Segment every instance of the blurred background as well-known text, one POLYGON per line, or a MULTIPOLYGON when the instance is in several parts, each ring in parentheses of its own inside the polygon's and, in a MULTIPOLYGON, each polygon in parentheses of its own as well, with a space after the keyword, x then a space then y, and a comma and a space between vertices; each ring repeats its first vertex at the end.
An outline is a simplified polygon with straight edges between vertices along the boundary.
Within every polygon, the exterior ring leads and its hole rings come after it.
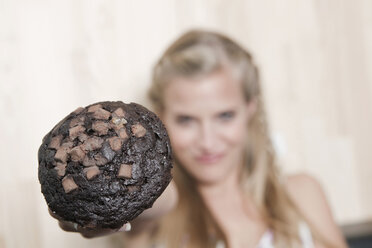
POLYGON ((108 247, 111 237, 87 240, 76 234, 63 232, 49 215, 37 178, 37 151, 43 137, 59 120, 78 107, 105 100, 135 101, 147 106, 146 91, 150 82, 151 68, 164 49, 180 34, 192 28, 204 28, 222 32, 230 36, 252 52, 260 68, 273 139, 282 169, 285 173, 306 172, 318 178, 325 190, 336 220, 350 240, 362 234, 366 236, 371 228, 372 212, 372 82, 372 1, 368 0, 228 0, 161 0, 155 1, 135 0, 98 1, 88 0, 0 0, 0 247, 13 248, 108 247))

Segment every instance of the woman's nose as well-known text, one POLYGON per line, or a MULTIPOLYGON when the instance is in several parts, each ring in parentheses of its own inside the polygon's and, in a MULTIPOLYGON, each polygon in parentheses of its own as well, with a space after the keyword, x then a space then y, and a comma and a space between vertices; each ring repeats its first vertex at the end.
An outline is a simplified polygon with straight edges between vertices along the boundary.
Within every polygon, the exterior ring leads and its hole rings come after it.
POLYGON ((202 123, 200 127, 199 141, 200 147, 205 152, 211 152, 216 144, 216 139, 217 137, 215 131, 213 127, 214 126, 207 122, 206 123, 202 123))

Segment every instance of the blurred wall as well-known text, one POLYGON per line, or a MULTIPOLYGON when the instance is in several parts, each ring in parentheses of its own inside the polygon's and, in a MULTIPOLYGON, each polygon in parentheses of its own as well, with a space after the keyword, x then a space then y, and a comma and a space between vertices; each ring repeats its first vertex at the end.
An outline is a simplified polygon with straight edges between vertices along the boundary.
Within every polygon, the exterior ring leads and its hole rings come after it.
POLYGON ((119 100, 145 103, 145 92, 150 82, 150 69, 159 55, 173 39, 183 32, 193 27, 213 29, 230 35, 251 51, 260 67, 272 132, 283 170, 288 173, 303 171, 315 175, 323 185, 338 223, 344 224, 372 218, 372 155, 370 151, 372 143, 372 39, 372 0, 311 0, 307 1, 287 0, 208 0, 111 1, 73 0, 58 1, 48 0, 0 0, 0 183, 0 247, 58 248, 63 247, 103 247, 109 239, 85 240, 78 235, 63 232, 49 215, 37 179, 37 151, 43 136, 62 118, 78 106, 83 106, 100 100, 119 100))

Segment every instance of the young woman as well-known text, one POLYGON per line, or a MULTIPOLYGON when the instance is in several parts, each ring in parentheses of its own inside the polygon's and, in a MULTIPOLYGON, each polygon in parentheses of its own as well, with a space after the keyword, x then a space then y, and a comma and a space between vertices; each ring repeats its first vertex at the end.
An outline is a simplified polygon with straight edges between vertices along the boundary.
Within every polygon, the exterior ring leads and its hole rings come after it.
MULTIPOLYGON (((278 171, 267 125, 259 79, 258 71, 249 53, 232 40, 220 34, 203 31, 192 31, 183 35, 168 48, 155 66, 153 73, 153 82, 149 95, 155 110, 164 122, 169 133, 175 158, 174 181, 157 201, 152 209, 146 211, 132 224, 133 230, 125 233, 125 247, 203 247, 255 248, 294 247, 314 248, 327 247, 346 247, 346 243, 333 219, 324 194, 318 182, 308 175, 297 175, 285 177, 278 171)), ((79 232, 86 236, 97 236, 82 229, 79 232)), ((73 229, 62 224, 62 228, 69 230, 73 229)))

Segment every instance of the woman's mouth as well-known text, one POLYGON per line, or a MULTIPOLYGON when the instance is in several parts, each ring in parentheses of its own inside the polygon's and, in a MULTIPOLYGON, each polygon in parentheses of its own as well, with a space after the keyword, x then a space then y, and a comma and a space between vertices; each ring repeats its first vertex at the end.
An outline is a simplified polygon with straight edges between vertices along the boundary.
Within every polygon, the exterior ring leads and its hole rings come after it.
POLYGON ((216 154, 203 154, 196 157, 196 160, 198 163, 207 165, 214 164, 218 162, 222 159, 223 155, 222 153, 218 153, 216 154))

